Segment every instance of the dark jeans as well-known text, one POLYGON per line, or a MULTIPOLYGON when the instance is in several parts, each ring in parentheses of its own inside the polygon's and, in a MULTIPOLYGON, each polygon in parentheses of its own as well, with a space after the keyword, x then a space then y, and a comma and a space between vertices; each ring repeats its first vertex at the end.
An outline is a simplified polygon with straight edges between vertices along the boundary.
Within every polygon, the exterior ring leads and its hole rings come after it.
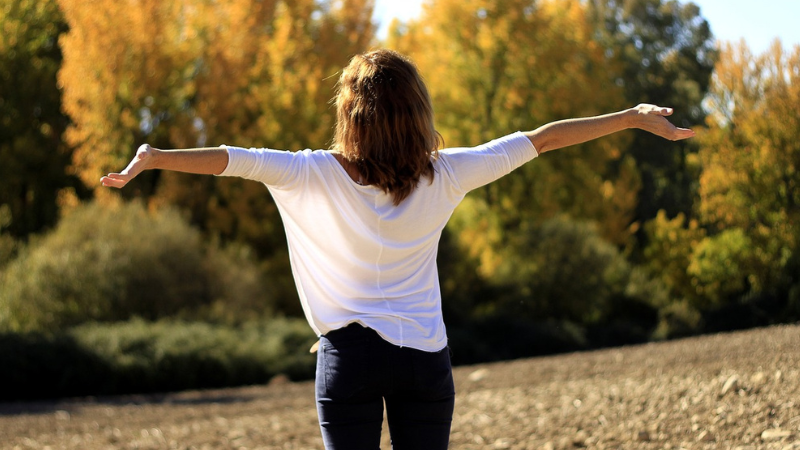
POLYGON ((393 450, 447 449, 454 406, 454 390, 449 349, 434 353, 396 346, 385 341, 374 331, 357 324, 352 324, 348 327, 333 331, 321 337, 316 370, 316 392, 318 415, 326 450, 379 450, 384 407, 385 403, 393 450))

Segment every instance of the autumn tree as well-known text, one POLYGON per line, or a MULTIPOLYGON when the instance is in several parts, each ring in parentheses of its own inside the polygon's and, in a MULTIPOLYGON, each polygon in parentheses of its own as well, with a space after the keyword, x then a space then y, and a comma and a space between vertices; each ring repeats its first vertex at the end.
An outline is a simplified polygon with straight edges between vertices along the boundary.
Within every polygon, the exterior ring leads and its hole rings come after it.
POLYGON ((72 30, 62 40, 66 59, 60 75, 65 88, 65 107, 76 122, 69 132, 69 140, 78 144, 74 164, 87 184, 94 184, 97 175, 127 162, 133 145, 146 139, 156 146, 181 147, 201 145, 221 141, 247 146, 268 139, 269 144, 283 149, 326 142, 331 124, 327 104, 337 71, 354 52, 364 50, 373 37, 373 26, 370 20, 371 0, 329 1, 270 1, 240 0, 227 2, 188 0, 166 3, 154 0, 139 0, 131 4, 108 1, 86 3, 73 0, 59 0, 72 30))
POLYGON ((720 287, 738 287, 738 293, 774 290, 789 275, 789 283, 798 284, 797 274, 787 274, 788 264, 800 250, 800 130, 800 46, 787 51, 777 40, 769 50, 760 55, 753 55, 744 43, 724 45, 714 74, 713 85, 707 105, 711 113, 707 120, 708 130, 701 137, 702 149, 700 153, 703 169, 700 187, 699 215, 708 228, 711 236, 695 253, 689 271, 696 277, 701 288, 708 290, 707 295, 716 296, 720 287))
MULTIPOLYGON (((124 166, 138 144, 145 142, 164 149, 224 144, 292 149, 327 146, 333 122, 329 104, 337 74, 352 54, 365 50, 374 37, 371 0, 316 1, 312 0, 241 0, 225 1, 182 0, 171 2, 140 0, 133 2, 59 0, 72 30, 62 41, 66 58, 60 76, 65 88, 65 107, 76 124, 69 130, 68 141, 77 146, 73 163, 84 182, 93 186, 101 174, 124 166)), ((213 236, 228 240, 242 240, 255 247, 275 275, 276 285, 294 299, 285 252, 285 240, 275 205, 264 187, 252 182, 154 172, 143 177, 122 195, 150 197, 153 204, 175 203, 189 211, 192 222, 213 236)))
MULTIPOLYGON (((651 103, 674 107, 675 113, 670 119, 683 127, 702 126, 705 115, 701 104, 707 92, 717 53, 709 24, 702 16, 699 7, 693 3, 674 0, 591 0, 587 2, 588 11, 595 28, 594 36, 603 47, 609 62, 615 67, 615 83, 621 87, 628 104, 651 103)), ((642 223, 655 217, 659 210, 664 209, 669 217, 673 217, 680 213, 690 217, 693 213, 693 204, 696 198, 698 167, 692 164, 691 155, 698 151, 693 141, 670 142, 645 133, 637 133, 625 149, 634 157, 642 178, 642 187, 637 197, 636 220, 642 223)))
POLYGON ((19 239, 53 225, 58 217, 58 196, 62 189, 74 189, 78 183, 67 169, 70 163, 70 150, 62 141, 62 135, 70 120, 61 112, 61 92, 57 85, 56 74, 63 58, 58 43, 58 37, 68 29, 55 0, 1 0, 0 5, 0 84, 0 208, 7 217, 0 221, 0 229, 19 239))
MULTIPOLYGON (((436 113, 436 124, 448 146, 472 146, 518 130, 529 130, 553 120, 598 114, 621 107, 624 101, 621 92, 613 83, 603 49, 593 38, 592 27, 580 2, 558 1, 439 0, 425 3, 421 19, 405 24, 396 23, 389 33, 388 45, 410 55, 416 61, 430 89, 436 113)), ((545 156, 470 196, 456 213, 463 215, 455 223, 464 224, 458 232, 472 254, 480 258, 483 274, 490 276, 504 255, 510 233, 563 213, 574 217, 598 221, 602 236, 623 246, 628 240, 639 179, 632 161, 625 159, 620 150, 628 136, 618 135, 545 156), (610 170, 613 161, 619 170, 610 170)))

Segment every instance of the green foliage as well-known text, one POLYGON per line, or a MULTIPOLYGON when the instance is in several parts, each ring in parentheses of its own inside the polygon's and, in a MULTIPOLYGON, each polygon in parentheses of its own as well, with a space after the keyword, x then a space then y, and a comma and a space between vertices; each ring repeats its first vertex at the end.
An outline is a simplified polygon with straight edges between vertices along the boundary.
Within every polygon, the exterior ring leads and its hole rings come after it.
POLYGON ((524 316, 532 318, 545 317, 585 324, 600 321, 613 295, 623 292, 630 272, 629 265, 615 247, 600 237, 594 226, 559 217, 545 222, 540 226, 515 236, 509 249, 509 254, 502 261, 492 282, 510 287, 510 291, 503 302, 524 316))
POLYGON ((0 290, 0 329, 16 331, 56 330, 93 320, 105 321, 124 320, 134 316, 150 319, 176 315, 208 317, 219 310, 225 315, 217 319, 230 322, 248 313, 269 311, 269 297, 256 269, 243 255, 213 247, 208 253, 199 232, 189 227, 176 212, 169 210, 151 213, 136 203, 105 207, 95 203, 79 207, 63 218, 56 229, 32 245, 6 268, 0 290), (244 308, 236 313, 226 312, 226 306, 244 308))
POLYGON ((800 252, 795 252, 784 268, 783 276, 777 290, 780 293, 784 293, 787 299, 786 306, 779 319, 785 321, 800 321, 800 252))
POLYGON ((752 242, 741 229, 733 228, 724 231, 717 235, 705 238, 698 244, 693 253, 691 262, 686 272, 694 278, 699 294, 707 299, 710 304, 719 304, 747 292, 747 272, 748 260, 752 260, 753 251, 752 242))
POLYGON ((110 392, 108 383, 113 372, 104 361, 90 350, 83 347, 74 337, 62 334, 56 336, 37 333, 0 333, 0 363, 4 369, 0 373, 0 385, 10 388, 0 389, 0 402, 76 396, 110 392))
POLYGON ((585 328, 570 322, 551 320, 532 321, 509 314, 501 314, 475 319, 469 323, 448 328, 449 345, 453 352, 453 364, 460 365, 544 355, 589 349, 585 328))
POLYGON ((461 227, 475 227, 467 213, 454 217, 451 228, 462 235, 460 243, 464 252, 475 258, 480 275, 493 294, 490 298, 476 306, 477 316, 506 311, 517 317, 535 320, 546 318, 586 325, 604 320, 615 299, 634 298, 626 293, 636 291, 638 297, 648 297, 642 292, 651 289, 641 281, 636 288, 629 291, 628 286, 633 278, 632 268, 617 248, 602 238, 593 225, 574 221, 561 216, 513 233, 504 232, 493 224, 490 210, 478 210, 479 223, 487 224, 476 232, 490 240, 491 255, 471 252, 475 243, 473 234, 462 231, 461 227))
MULTIPOLYGON (((605 49, 609 64, 617 68, 616 82, 622 89, 629 104, 652 103, 673 107, 676 113, 671 120, 684 127, 702 125, 705 115, 701 104, 708 90, 717 55, 714 39, 709 24, 701 15, 700 9, 693 3, 674 0, 592 0, 586 3, 595 26, 595 36, 605 49)), ((670 142, 645 133, 636 133, 627 148, 636 161, 642 180, 636 211, 636 220, 642 223, 652 218, 663 208, 671 218, 679 213, 690 214, 696 194, 698 171, 691 163, 691 155, 698 150, 691 141, 670 142)))
MULTIPOLYGON (((124 168, 138 145, 147 142, 158 148, 183 148, 223 144, 294 150, 307 147, 323 148, 330 138, 334 114, 329 104, 338 73, 353 54, 366 50, 374 36, 371 0, 246 0, 165 2, 161 0, 142 0, 131 3, 108 0, 59 0, 71 29, 60 41, 65 56, 59 76, 64 86, 64 108, 74 120, 65 137, 75 148, 73 155, 74 170, 88 186, 96 187, 99 175, 124 168)), ((124 197, 156 198, 155 202, 175 205, 189 214, 190 222, 209 235, 249 245, 264 263, 262 268, 272 276, 282 311, 302 316, 290 273, 284 232, 275 204, 262 184, 250 181, 153 171, 141 175, 119 193, 124 197)))
POLYGON ((217 323, 232 325, 280 314, 275 285, 276 281, 270 278, 249 247, 234 243, 221 247, 213 242, 206 245, 204 267, 208 274, 210 303, 199 305, 187 314, 186 317, 217 323))
POLYGON ((0 383, 5 386, 15 386, 14 390, 5 390, 0 401, 77 396, 158 392, 263 383, 276 374, 285 374, 292 379, 308 379, 314 375, 315 357, 307 351, 316 338, 303 320, 276 320, 250 323, 238 328, 202 323, 163 321, 151 323, 140 320, 108 324, 86 324, 64 333, 47 336, 39 334, 0 334, 0 362, 5 369, 0 374, 0 383))
MULTIPOLYGON (((436 112, 436 125, 448 146, 473 146, 518 130, 530 130, 554 120, 591 115, 627 107, 622 91, 614 82, 614 66, 607 63, 603 48, 593 36, 593 28, 582 2, 555 0, 533 2, 526 0, 439 0, 424 9, 421 17, 404 27, 392 29, 387 45, 410 55, 419 66, 429 87, 436 112)), ((616 244, 625 244, 630 238, 629 229, 639 183, 635 165, 622 162, 620 149, 629 135, 617 134, 541 158, 471 194, 485 203, 502 227, 515 228, 526 222, 538 223, 561 213, 597 222, 602 235, 616 244)))
POLYGON ((680 300, 671 302, 659 311, 659 322, 657 327, 654 332, 652 337, 657 340, 682 337, 695 334, 701 329, 702 323, 702 314, 686 300, 680 300))
POLYGON ((0 207, 8 208, 12 221, 5 227, 7 233, 18 239, 53 225, 59 216, 57 203, 59 191, 65 188, 79 188, 76 178, 69 173, 70 151, 62 140, 62 135, 70 120, 61 112, 61 96, 56 77, 63 58, 58 43, 59 36, 68 29, 55 0, 1 0, 0 5, 0 79, 0 207))
MULTIPOLYGON (((449 260, 444 267, 443 278, 457 274, 468 289, 449 291, 455 298, 444 299, 446 320, 457 319, 448 329, 456 347, 467 347, 458 362, 475 362, 485 358, 503 358, 527 356, 606 345, 617 345, 648 340, 658 323, 658 310, 670 302, 667 288, 660 282, 651 278, 642 270, 631 266, 617 248, 601 237, 594 226, 560 216, 514 234, 499 228, 490 210, 478 208, 455 216, 449 228, 451 234, 462 237, 454 242, 448 240, 447 253, 459 262, 449 260), (476 248, 491 248, 492 252, 475 252, 476 248), (481 244, 480 239, 489 240, 489 245, 481 244)), ((449 288, 450 283, 444 282, 442 287, 449 288)))
POLYGON ((9 205, 0 205, 0 270, 15 256, 18 245, 15 239, 4 230, 11 224, 11 215, 9 205))
POLYGON ((687 220, 685 216, 680 213, 672 219, 668 219, 665 210, 660 210, 654 219, 647 222, 644 228, 648 244, 643 251, 644 259, 644 266, 652 276, 660 279, 669 290, 669 294, 672 299, 692 302, 695 306, 702 301, 698 295, 696 283, 687 271, 697 246, 706 235, 706 231, 700 227, 696 220, 687 220))
POLYGON ((711 113, 707 130, 700 135, 701 149, 700 156, 703 166, 697 209, 702 222, 715 232, 737 229, 749 242, 748 256, 739 266, 753 292, 769 291, 777 285, 792 255, 800 251, 800 189, 798 173, 800 169, 800 120, 796 112, 800 106, 800 45, 788 52, 776 41, 771 48, 760 55, 754 56, 745 45, 723 47, 708 103, 711 113))

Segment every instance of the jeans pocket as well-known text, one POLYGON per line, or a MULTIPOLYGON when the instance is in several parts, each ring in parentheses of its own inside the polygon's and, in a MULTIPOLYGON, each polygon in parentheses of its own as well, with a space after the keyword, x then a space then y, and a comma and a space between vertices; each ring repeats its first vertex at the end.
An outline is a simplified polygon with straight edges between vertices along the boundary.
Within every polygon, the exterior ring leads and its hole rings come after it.
POLYGON ((322 346, 325 387, 325 396, 334 400, 349 400, 355 397, 365 389, 369 381, 369 340, 353 340, 333 343, 327 342, 322 346))
POLYGON ((434 399, 443 398, 454 395, 455 391, 449 352, 449 347, 438 352, 430 353, 420 353, 420 359, 422 364, 417 365, 416 370, 415 378, 418 388, 422 392, 430 399, 434 399))

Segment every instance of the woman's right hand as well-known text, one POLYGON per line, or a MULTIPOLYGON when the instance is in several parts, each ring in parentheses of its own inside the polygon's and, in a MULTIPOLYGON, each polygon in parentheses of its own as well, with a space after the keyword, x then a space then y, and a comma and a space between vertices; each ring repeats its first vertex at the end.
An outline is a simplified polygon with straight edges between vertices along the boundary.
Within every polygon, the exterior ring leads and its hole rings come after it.
POLYGON ((122 188, 142 171, 153 168, 153 164, 155 149, 148 144, 143 144, 138 149, 134 157, 125 169, 118 173, 111 173, 101 178, 101 185, 108 187, 122 188))

